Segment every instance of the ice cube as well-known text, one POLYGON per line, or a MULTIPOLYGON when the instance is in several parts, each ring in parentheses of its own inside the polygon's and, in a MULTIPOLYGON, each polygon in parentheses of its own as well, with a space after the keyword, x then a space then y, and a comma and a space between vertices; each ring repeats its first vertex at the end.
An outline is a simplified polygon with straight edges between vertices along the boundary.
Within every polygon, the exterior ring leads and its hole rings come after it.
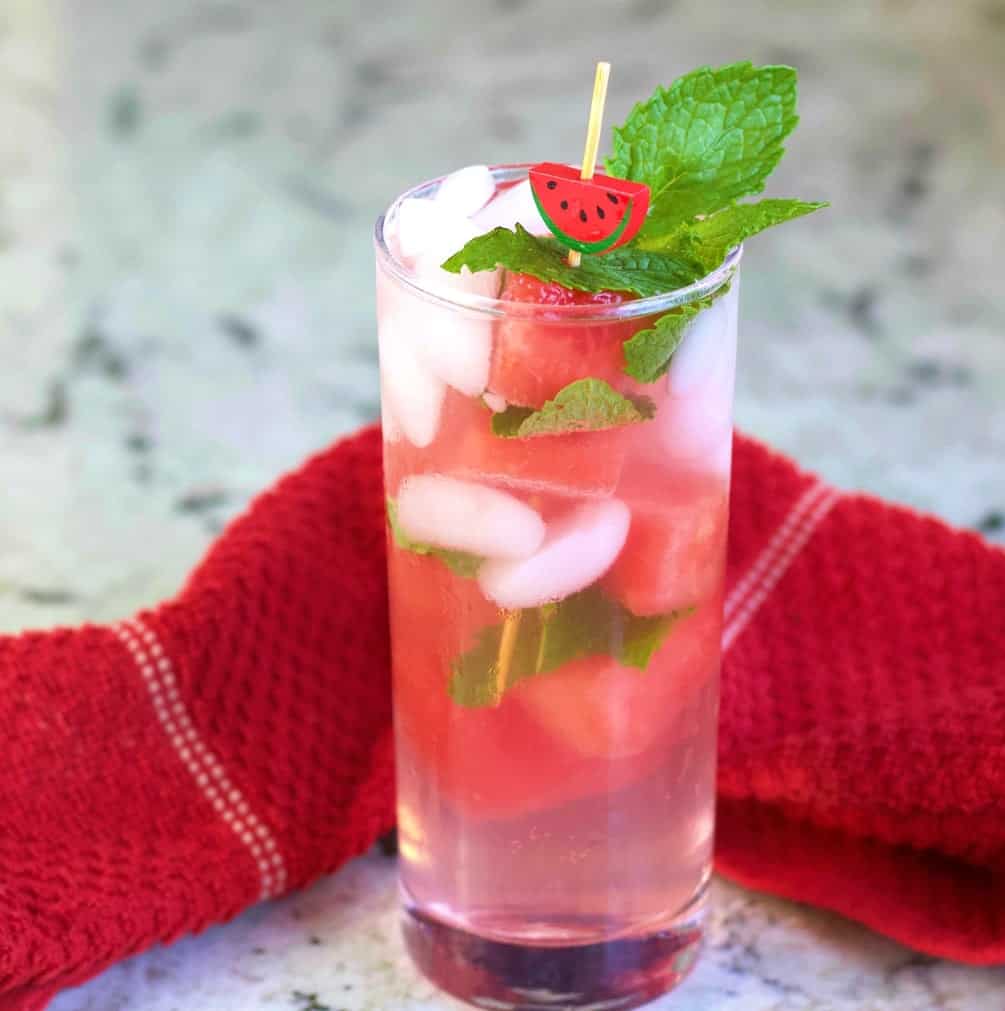
MULTIPOLYGON (((492 349, 492 318, 416 296, 407 308, 407 328, 413 336, 418 356, 426 367, 455 389, 470 396, 477 396, 485 390, 490 372, 492 349)), ((414 269, 419 285, 450 300, 459 292, 489 297, 497 295, 501 271, 470 272, 466 267, 459 275, 442 270, 439 264, 477 234, 466 218, 463 223, 449 222, 426 250, 416 259, 414 269)))
POLYGON ((422 283, 448 288, 460 288, 495 295, 499 284, 491 284, 492 272, 454 274, 440 269, 440 264, 481 232, 469 218, 432 199, 406 198, 399 206, 396 225, 398 251, 407 264, 411 266, 422 283))
POLYGON ((414 336, 416 354, 426 367, 450 386, 468 396, 478 396, 485 390, 489 374, 492 349, 492 334, 490 321, 464 317, 462 310, 450 309, 429 303, 416 305, 416 310, 408 325, 414 336))
POLYGON ((402 437, 401 427, 394 416, 384 384, 381 385, 381 426, 384 443, 392 444, 398 442, 402 437))
POLYGON ((607 499, 579 505, 549 525, 543 544, 532 556, 519 561, 491 561, 482 566, 478 581, 486 596, 503 608, 510 609, 534 607, 564 598, 592 584, 611 567, 625 542, 630 524, 630 510, 619 499, 607 499))
POLYGON ((399 522, 403 531, 413 540, 449 549, 463 551, 491 559, 517 560, 530 556, 540 547, 545 535, 545 523, 536 511, 508 493, 473 482, 437 475, 417 475, 406 478, 402 484, 397 502, 399 522))
POLYGON ((497 296, 502 273, 498 270, 473 273, 465 266, 459 274, 442 270, 441 264, 479 234, 478 228, 467 218, 453 214, 449 209, 436 208, 435 231, 427 239, 425 247, 415 259, 413 268, 419 282, 423 286, 450 297, 451 293, 460 291, 489 297, 497 296))
POLYGON ((687 463, 690 469, 717 474, 728 473, 729 465, 732 424, 732 386, 724 381, 722 385, 712 384, 686 397, 667 397, 659 407, 655 421, 655 439, 651 441, 650 452, 659 456, 664 465, 687 463))
POLYGON ((405 260, 412 260, 418 256, 430 245, 431 239, 438 231, 441 215, 432 200, 415 198, 405 198, 398 207, 396 232, 399 253, 405 260))
POLYGON ((680 346, 673 355, 668 374, 668 385, 673 396, 685 396, 709 380, 716 372, 735 338, 735 320, 736 292, 732 290, 715 300, 711 306, 699 313, 689 327, 680 346))
MULTIPOLYGON (((419 295, 411 295, 400 304, 401 324, 411 337, 417 356, 426 368, 455 389, 469 396, 480 395, 487 386, 491 364, 492 348, 492 318, 419 295)), ((439 264, 449 253, 438 251, 433 254, 423 254, 416 261, 415 270, 418 282, 429 291, 450 299, 459 292, 489 296, 496 295, 499 280, 497 271, 473 273, 465 270, 460 276, 440 269, 439 264)))
POLYGON ((445 392, 444 381, 431 372, 420 362, 406 334, 402 331, 400 317, 384 316, 380 322, 381 368, 384 392, 389 414, 393 417, 409 442, 420 448, 428 447, 435 438, 438 430, 445 392))
POLYGON ((496 227, 504 227, 512 230, 517 222, 534 235, 547 235, 549 230, 539 212, 532 193, 529 180, 526 179, 503 190, 474 216, 474 222, 480 231, 486 232, 496 227))
POLYGON ((495 193, 495 183, 491 172, 486 165, 471 165, 456 171, 445 177, 434 198, 437 205, 447 208, 454 213, 466 217, 471 217, 488 203, 495 193))
POLYGON ((415 268, 417 272, 422 273, 434 266, 438 268, 442 262, 479 234, 479 230, 469 218, 455 214, 448 208, 442 207, 434 203, 433 231, 425 237, 423 248, 417 258, 415 268))
MULTIPOLYGON (((380 275, 378 281, 378 320, 383 344, 385 332, 390 335, 387 339, 395 349, 387 355, 401 357, 410 364, 416 361, 424 371, 468 396, 477 396, 485 390, 490 370, 492 349, 492 317, 445 303, 402 284, 397 285, 380 275)), ((480 294, 494 294, 498 283, 496 273, 454 275, 439 268, 440 253, 423 253, 415 260, 413 271, 417 284, 427 291, 446 299, 455 299, 459 290, 468 290, 480 294)), ((455 224, 454 234, 462 245, 464 236, 473 235, 472 227, 455 224)), ((443 213, 437 211, 437 220, 442 223, 443 213)), ((399 411, 397 421, 403 422, 399 411)))
POLYGON ((459 293, 466 293, 491 298, 498 294, 502 274, 501 270, 471 272, 465 265, 459 274, 443 270, 440 265, 454 253, 458 252, 466 243, 466 239, 459 240, 439 247, 421 254, 414 262, 414 271, 417 281, 420 285, 449 299, 459 293))
POLYGON ((728 474, 731 455, 733 392, 735 377, 736 350, 737 291, 735 281, 733 288, 697 317, 671 362, 665 394, 659 402, 657 414, 652 427, 646 425, 639 433, 638 452, 650 465, 675 467, 685 463, 688 469, 721 476, 728 474))
MULTIPOLYGON (((492 319, 403 289, 388 295, 388 312, 395 317, 394 328, 399 336, 398 345, 408 342, 412 357, 427 374, 469 396, 477 396, 485 390, 491 365, 492 343, 492 319)), ((449 203, 436 200, 409 198, 402 202, 398 212, 398 245, 402 256, 409 260, 417 284, 429 292, 454 301, 458 293, 492 297, 498 293, 501 271, 486 271, 473 273, 466 268, 459 274, 442 270, 440 264, 479 233, 472 222, 449 203)), ((409 426, 399 410, 395 416, 410 439, 409 426)), ((425 400, 430 408, 435 398, 435 389, 425 389, 425 400)), ((420 425, 415 434, 425 433, 429 425, 420 425)), ((427 412, 419 411, 424 421, 427 412)))

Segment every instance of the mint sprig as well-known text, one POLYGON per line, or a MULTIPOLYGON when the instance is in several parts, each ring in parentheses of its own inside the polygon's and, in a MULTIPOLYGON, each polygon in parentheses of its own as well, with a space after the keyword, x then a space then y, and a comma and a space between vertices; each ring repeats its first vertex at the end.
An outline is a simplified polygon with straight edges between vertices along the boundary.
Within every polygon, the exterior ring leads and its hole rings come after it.
POLYGON ((696 282, 717 266, 732 248, 759 231, 827 205, 789 200, 766 200, 756 204, 736 206, 738 198, 759 192, 784 152, 783 142, 796 125, 797 73, 787 66, 756 67, 747 61, 715 68, 703 67, 685 75, 634 107, 624 124, 613 129, 613 151, 605 163, 610 175, 647 183, 651 192, 649 213, 640 235, 627 245, 603 255, 584 255, 578 269, 567 266, 564 249, 551 239, 532 236, 517 224, 515 231, 502 228, 474 239, 442 265, 445 269, 458 273, 465 264, 473 271, 503 267, 583 291, 626 290, 642 296, 661 293, 696 282))
POLYGON ((598 431, 646 421, 655 416, 655 405, 647 397, 628 397, 613 389, 606 381, 594 378, 586 378, 570 383, 538 409, 510 406, 504 411, 493 415, 491 422, 494 435, 507 438, 524 438, 565 434, 573 432, 598 431))
POLYGON ((743 196, 762 191, 766 179, 784 154, 783 139, 796 127, 797 72, 786 66, 754 67, 750 62, 741 62, 717 68, 702 67, 681 77, 667 88, 657 88, 648 101, 636 105, 623 125, 614 129, 614 153, 605 161, 608 174, 646 183, 650 188, 650 210, 640 238, 651 240, 668 235, 680 224, 724 208, 743 196))
POLYGON ((672 234, 660 240, 641 238, 637 241, 641 250, 653 243, 663 255, 670 254, 684 261, 699 264, 703 274, 712 271, 722 262, 731 250, 747 239, 769 228, 829 206, 826 202, 807 202, 791 199, 766 199, 759 202, 733 205, 702 219, 680 225, 672 234))
POLYGON ((643 671, 676 624, 694 611, 693 607, 658 616, 637 617, 609 597, 598 587, 592 587, 554 604, 519 612, 515 642, 509 661, 506 684, 499 684, 498 670, 503 624, 493 625, 483 630, 472 648, 454 660, 448 690, 454 703, 468 707, 483 707, 497 704, 505 692, 523 680, 555 671, 569 661, 583 657, 607 654, 622 664, 643 671))
POLYGON ((714 296, 701 299, 696 302, 685 304, 657 319, 652 327, 639 331, 623 345, 626 373, 643 383, 653 383, 667 372, 673 355, 682 341, 687 327, 699 313, 710 306, 715 297, 726 292, 724 287, 714 296))
POLYGON ((466 552, 442 548, 413 540, 403 531, 397 516, 397 504, 389 496, 386 500, 386 512, 393 541, 397 547, 416 554, 435 557, 456 574, 464 578, 475 578, 483 561, 481 557, 466 552))
POLYGON ((642 249, 630 245, 601 256, 584 256, 579 267, 571 267, 566 260, 567 251, 553 240, 532 235, 518 223, 513 231, 500 227, 471 240, 459 251, 441 264, 444 270, 458 274, 465 266, 473 272, 503 268, 532 275, 545 282, 554 282, 575 290, 590 292, 607 290, 629 292, 642 297, 656 295, 688 284, 705 273, 700 263, 688 256, 642 249))
MULTIPOLYGON (((646 183, 651 189, 650 209, 640 234, 626 245, 603 255, 583 255, 579 268, 567 265, 566 251, 552 239, 532 236, 519 225, 512 231, 502 228, 474 239, 441 266, 458 273, 464 265, 475 271, 502 267, 582 291, 619 290, 647 298, 696 283, 718 267, 733 248, 764 229, 816 211, 828 204, 776 199, 738 205, 739 198, 763 191, 765 181, 784 153, 783 142, 796 125, 797 74, 793 68, 740 62, 717 68, 702 67, 682 77, 635 106, 623 125, 614 129, 613 151, 605 163, 608 174, 646 183)), ((710 302, 703 300, 670 312, 625 343, 626 372, 646 383, 663 375, 690 319, 710 302)))

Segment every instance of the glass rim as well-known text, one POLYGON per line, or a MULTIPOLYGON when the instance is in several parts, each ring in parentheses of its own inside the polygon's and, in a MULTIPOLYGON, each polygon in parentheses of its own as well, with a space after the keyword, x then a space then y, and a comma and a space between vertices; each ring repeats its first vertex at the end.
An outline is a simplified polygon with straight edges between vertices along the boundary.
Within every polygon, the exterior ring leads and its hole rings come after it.
MULTIPOLYGON (((378 266, 388 272, 393 279, 424 299, 452 309, 494 317, 536 315, 546 313, 549 320, 556 321, 574 320, 588 322, 649 316, 700 300, 722 288, 738 269, 743 253, 743 244, 733 247, 720 265, 703 277, 689 285, 661 293, 611 305, 560 305, 518 302, 456 289, 433 289, 424 284, 392 251, 385 238, 385 225, 405 199, 425 196, 445 179, 444 175, 417 184, 398 195, 375 222, 374 235, 378 266)), ((497 182, 520 181, 534 163, 514 163, 489 166, 497 182)))

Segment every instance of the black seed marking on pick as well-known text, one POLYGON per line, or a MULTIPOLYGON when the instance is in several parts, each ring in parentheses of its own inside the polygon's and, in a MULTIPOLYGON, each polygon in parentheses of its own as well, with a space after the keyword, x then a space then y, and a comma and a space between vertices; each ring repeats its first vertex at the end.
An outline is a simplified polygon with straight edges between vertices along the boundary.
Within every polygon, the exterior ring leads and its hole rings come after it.
POLYGON ((568 210, 568 201, 566 200, 562 200, 560 204, 561 209, 564 210, 568 210))
POLYGON ((581 209, 579 213, 579 217, 581 221, 585 223, 588 220, 586 210, 581 209))
POLYGON ((549 180, 546 184, 547 189, 554 190, 557 186, 557 182, 553 180, 549 180))
POLYGON ((601 206, 597 205, 596 210, 599 217, 602 221, 606 216, 606 212, 604 210, 601 206))
POLYGON ((607 192, 607 197, 609 201, 613 204, 618 204, 618 197, 614 194, 610 192, 607 192))

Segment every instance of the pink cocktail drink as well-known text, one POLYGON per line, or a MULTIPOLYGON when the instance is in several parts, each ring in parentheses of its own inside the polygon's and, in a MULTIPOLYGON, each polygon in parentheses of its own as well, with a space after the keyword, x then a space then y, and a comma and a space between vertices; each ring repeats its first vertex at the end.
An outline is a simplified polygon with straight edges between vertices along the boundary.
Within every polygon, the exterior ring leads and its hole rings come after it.
MULTIPOLYGON (((399 836, 406 936, 413 957, 430 977, 455 995, 491 1007, 634 1006, 668 989, 688 970, 696 953, 712 854, 716 727, 736 339, 739 253, 692 287, 641 300, 613 292, 576 292, 517 273, 446 274, 437 264, 469 238, 458 214, 434 222, 438 182, 420 187, 395 204, 378 225, 378 301, 398 775, 399 836), (641 382, 624 371, 624 344, 669 312, 688 320, 668 370, 654 382, 641 382)), ((505 190, 513 216, 534 227, 532 207, 505 190)), ((522 178, 525 169, 496 170, 496 184, 522 178)))

